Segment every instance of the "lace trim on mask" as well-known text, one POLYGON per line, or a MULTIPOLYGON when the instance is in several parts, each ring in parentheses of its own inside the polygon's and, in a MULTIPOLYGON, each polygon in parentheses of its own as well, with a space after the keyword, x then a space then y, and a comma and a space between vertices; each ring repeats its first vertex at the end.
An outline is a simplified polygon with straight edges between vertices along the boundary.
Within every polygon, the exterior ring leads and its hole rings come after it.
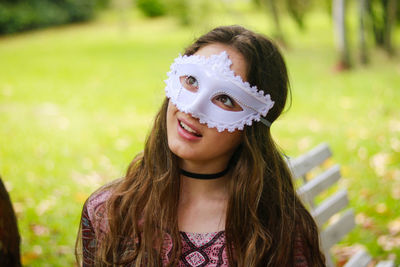
POLYGON ((239 86, 245 91, 256 98, 260 101, 268 105, 270 103, 274 104, 269 94, 264 95, 263 91, 258 90, 257 86, 251 86, 248 82, 244 82, 240 76, 235 74, 233 70, 229 67, 233 64, 225 50, 219 54, 211 56, 207 58, 203 56, 197 55, 193 55, 189 56, 185 55, 180 55, 176 58, 171 66, 171 71, 166 74, 170 77, 173 75, 177 65, 184 64, 192 64, 203 65, 212 70, 219 73, 225 78, 232 81, 239 86))

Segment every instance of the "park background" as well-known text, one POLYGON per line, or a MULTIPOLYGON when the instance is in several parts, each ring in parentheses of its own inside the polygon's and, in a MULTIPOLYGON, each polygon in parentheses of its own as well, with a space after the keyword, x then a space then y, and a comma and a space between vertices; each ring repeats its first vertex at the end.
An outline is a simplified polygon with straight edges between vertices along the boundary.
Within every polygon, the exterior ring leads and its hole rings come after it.
POLYGON ((332 15, 332 5, 339 1, 263 1, 225 0, 211 1, 169 0, 61 1, 2 1, 0 6, 0 173, 12 200, 22 238, 21 249, 22 262, 26 266, 74 266, 74 247, 82 205, 89 195, 100 186, 123 175, 134 155, 143 149, 143 144, 151 126, 153 117, 164 97, 164 80, 170 64, 177 55, 197 37, 218 25, 240 24, 275 39, 280 45, 288 66, 292 91, 292 105, 272 127, 274 139, 288 156, 296 156, 323 142, 327 142, 334 152, 333 161, 340 164, 344 178, 338 186, 348 189, 351 206, 356 210, 356 228, 334 250, 339 265, 362 245, 377 259, 400 258, 400 72, 399 49, 400 43, 399 4, 394 12, 384 9, 394 1, 369 0, 374 18, 366 16, 364 27, 365 51, 360 44, 359 0, 346 0, 345 49, 338 47, 341 31, 334 25, 340 25, 332 15), (389 44, 377 36, 374 27, 385 25, 390 14, 397 16, 397 22, 392 23, 389 44), (69 3, 60 8, 55 3, 69 3))

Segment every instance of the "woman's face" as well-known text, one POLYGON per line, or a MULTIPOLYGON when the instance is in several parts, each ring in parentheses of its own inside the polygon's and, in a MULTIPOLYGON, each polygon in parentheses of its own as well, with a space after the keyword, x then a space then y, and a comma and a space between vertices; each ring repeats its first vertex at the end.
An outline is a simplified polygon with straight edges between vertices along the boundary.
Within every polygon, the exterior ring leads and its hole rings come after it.
MULTIPOLYGON (((201 124, 198 119, 180 111, 170 101, 168 106, 167 115, 167 131, 169 147, 173 153, 182 159, 180 167, 184 168, 192 163, 209 163, 217 168, 225 168, 229 160, 236 149, 241 142, 243 132, 239 130, 232 132, 224 131, 218 132, 216 128, 208 128, 206 124, 201 124)), ((194 54, 206 57, 226 51, 229 57, 232 62, 231 69, 245 81, 247 67, 246 62, 242 55, 233 48, 223 44, 216 43, 204 46, 194 54)), ((240 110, 240 106, 232 100, 222 96, 213 99, 213 103, 219 107, 240 110)), ((196 85, 196 81, 190 77, 186 77, 186 80, 181 80, 187 90, 196 85)), ((222 169, 210 170, 213 171, 219 171, 222 169)))

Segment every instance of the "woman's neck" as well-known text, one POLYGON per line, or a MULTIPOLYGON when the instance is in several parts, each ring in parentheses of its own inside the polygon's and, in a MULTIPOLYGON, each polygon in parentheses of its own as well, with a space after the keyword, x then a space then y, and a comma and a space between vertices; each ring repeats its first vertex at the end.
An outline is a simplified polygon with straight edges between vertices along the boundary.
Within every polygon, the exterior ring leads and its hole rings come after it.
POLYGON ((184 201, 197 201, 203 199, 225 199, 227 192, 227 187, 228 179, 227 175, 216 179, 206 180, 197 179, 193 178, 189 178, 181 174, 181 199, 184 201))
POLYGON ((193 232, 200 233, 221 231, 225 229, 225 221, 228 198, 228 193, 227 186, 229 177, 225 176, 217 179, 209 180, 202 180, 185 177, 181 175, 181 186, 179 203, 178 208, 178 223, 180 231, 189 232, 193 232))
MULTIPOLYGON (((180 196, 178 210, 178 218, 179 230, 187 232, 213 232, 225 229, 225 224, 226 210, 228 199, 228 186, 230 177, 229 173, 219 178, 206 180, 187 177, 181 174, 180 177, 181 183, 180 196)), ((228 164, 228 160, 215 160, 205 162, 197 162, 182 160, 180 168, 184 169, 189 172, 205 174, 217 173, 225 170, 228 164)))

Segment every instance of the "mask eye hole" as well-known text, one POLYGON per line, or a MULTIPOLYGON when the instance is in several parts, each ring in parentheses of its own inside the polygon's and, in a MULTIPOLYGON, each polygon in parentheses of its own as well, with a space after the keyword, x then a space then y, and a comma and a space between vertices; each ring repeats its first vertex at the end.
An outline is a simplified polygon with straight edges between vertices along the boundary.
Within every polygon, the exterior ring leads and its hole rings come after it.
POLYGON ((199 84, 197 80, 194 76, 186 75, 180 77, 180 81, 183 87, 189 91, 193 92, 197 92, 199 87, 199 84))
POLYGON ((215 96, 212 100, 212 102, 219 107, 225 110, 237 112, 243 110, 239 104, 232 98, 229 96, 225 94, 215 96))

